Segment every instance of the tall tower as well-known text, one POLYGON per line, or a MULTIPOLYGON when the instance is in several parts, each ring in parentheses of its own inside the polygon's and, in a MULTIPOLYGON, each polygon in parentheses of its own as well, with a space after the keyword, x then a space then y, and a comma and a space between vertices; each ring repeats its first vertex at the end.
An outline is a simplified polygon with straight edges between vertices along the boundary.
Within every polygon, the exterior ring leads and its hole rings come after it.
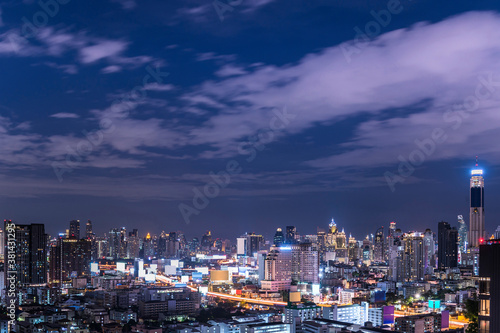
POLYGON ((79 239, 80 239, 80 221, 78 220, 72 220, 71 222, 70 220, 69 236, 70 238, 79 239))
POLYGON ((86 238, 88 239, 92 239, 94 234, 93 235, 92 221, 90 220, 88 220, 86 224, 86 238))
POLYGON ((471 170, 470 189, 470 215, 469 240, 469 247, 476 248, 480 245, 480 239, 484 239, 485 235, 484 199, 484 185, 483 170, 478 165, 477 156, 476 159, 476 166, 471 170))

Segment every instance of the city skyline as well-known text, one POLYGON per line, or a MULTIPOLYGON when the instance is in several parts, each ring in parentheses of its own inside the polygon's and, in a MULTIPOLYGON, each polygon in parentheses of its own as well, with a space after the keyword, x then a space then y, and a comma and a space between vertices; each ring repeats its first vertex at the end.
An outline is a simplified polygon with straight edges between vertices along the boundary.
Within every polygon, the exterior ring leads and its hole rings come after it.
MULTIPOLYGON (((139 233, 144 236, 149 233, 158 234, 165 231, 181 231, 190 237, 200 237, 205 231, 220 232, 220 238, 230 239, 238 237, 238 235, 245 233, 258 232, 255 230, 244 230, 240 232, 234 232, 230 234, 221 231, 216 228, 208 228, 207 230, 196 232, 191 230, 188 225, 181 225, 180 228, 166 224, 155 228, 140 230, 139 225, 132 223, 128 225, 125 224, 112 226, 106 229, 99 224, 93 230, 101 234, 107 234, 110 229, 124 227, 130 230, 135 229, 139 229, 139 233)), ((478 157, 476 157, 476 163, 471 169, 470 188, 479 182, 475 179, 480 177, 479 185, 482 189, 480 203, 484 206, 484 180, 483 175, 485 172, 484 168, 478 164, 478 157)), ((95 223, 95 219, 89 219, 83 220, 73 219, 65 223, 69 223, 69 228, 64 227, 64 221, 62 224, 62 229, 56 229, 53 223, 48 225, 49 229, 53 229, 48 233, 54 236, 68 229, 70 234, 73 232, 71 228, 77 228, 74 222, 78 222, 78 232, 85 235, 85 231, 80 232, 88 221, 95 223)), ((399 221, 394 221, 398 223, 398 228, 406 232, 416 231, 420 229, 424 230, 440 221, 446 221, 458 229, 460 226, 455 214, 455 218, 450 218, 449 220, 441 219, 424 224, 422 224, 418 227, 406 228, 407 224, 415 225, 412 223, 402 223, 399 221)), ((360 238, 364 237, 363 234, 369 235, 375 234, 380 227, 384 227, 389 231, 389 223, 393 221, 388 221, 373 226, 374 230, 367 229, 363 230, 351 231, 349 232, 360 238)), ((300 234, 310 234, 322 229, 325 230, 329 228, 326 221, 322 225, 320 221, 317 224, 309 223, 307 228, 298 227, 303 230, 300 234)), ((288 225, 276 225, 269 225, 267 229, 271 231, 260 232, 271 238, 276 228, 283 228, 288 225)), ((474 207, 472 207, 473 201, 478 199, 473 199, 471 193, 470 202, 470 217, 467 226, 469 231, 472 225, 472 219, 474 207)), ((484 229, 484 216, 482 221, 484 237, 487 237, 486 233, 493 234, 496 228, 495 226, 491 226, 491 231, 484 229)), ((346 223, 341 226, 349 229, 349 223, 346 223)), ((469 234, 468 244, 470 244, 470 232, 469 234)), ((290 222, 289 225, 298 226, 290 222)), ((26 224, 22 221, 19 221, 20 224, 26 224)), ((38 223, 32 221, 27 223, 38 223)), ((437 226, 435 231, 437 233, 437 226)))
MULTIPOLYGON (((115 226, 140 224, 153 233, 160 228, 206 230, 216 226, 229 238, 253 225, 270 234, 275 225, 295 225, 302 230, 333 217, 359 234, 370 221, 398 221, 403 228, 424 227, 439 220, 454 221, 457 214, 467 216, 468 199, 463 180, 477 154, 486 173, 490 198, 500 196, 500 161, 496 145, 499 84, 498 62, 500 21, 498 2, 490 0, 477 4, 463 0, 434 8, 430 2, 400 2, 389 8, 387 1, 340 3, 322 0, 305 5, 300 1, 261 1, 238 4, 221 14, 211 3, 195 0, 185 3, 101 1, 90 8, 73 0, 48 9, 37 2, 14 0, 0 6, 0 67, 9 79, 0 81, 1 101, 0 109, 3 149, 0 155, 3 217, 26 223, 45 223, 50 233, 57 233, 70 219, 93 220, 100 232, 115 226), (227 172, 228 163, 233 172, 226 186, 226 177, 218 178, 220 189, 212 188, 212 198, 194 207, 193 200, 216 175, 227 172), (373 41, 364 45, 363 40, 367 30, 373 41), (47 22, 35 21, 47 16, 47 22)), ((493 224, 500 211, 497 205, 489 205, 488 214, 493 224)), ((496 227, 486 220, 489 233, 496 227)))

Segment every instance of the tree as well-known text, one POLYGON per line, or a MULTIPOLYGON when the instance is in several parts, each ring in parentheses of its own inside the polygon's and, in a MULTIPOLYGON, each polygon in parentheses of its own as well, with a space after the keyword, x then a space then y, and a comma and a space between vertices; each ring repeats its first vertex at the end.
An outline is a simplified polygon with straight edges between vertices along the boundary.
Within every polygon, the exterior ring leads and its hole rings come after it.
POLYGON ((479 332, 478 327, 479 327, 478 322, 479 302, 476 298, 474 299, 468 299, 465 303, 465 310, 464 314, 465 318, 469 320, 469 324, 467 328, 466 333, 477 333, 479 332))

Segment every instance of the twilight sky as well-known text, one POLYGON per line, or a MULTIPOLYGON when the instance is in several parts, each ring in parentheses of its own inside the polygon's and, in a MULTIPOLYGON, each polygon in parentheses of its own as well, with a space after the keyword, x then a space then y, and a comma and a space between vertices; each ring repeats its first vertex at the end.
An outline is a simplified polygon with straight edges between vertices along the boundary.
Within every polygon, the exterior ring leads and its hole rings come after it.
POLYGON ((140 233, 182 230, 191 238, 209 230, 217 237, 233 238, 247 231, 271 236, 276 228, 294 224, 302 234, 316 232, 316 226, 326 227, 331 218, 359 238, 394 220, 403 231, 437 229, 437 221, 446 220, 456 226, 456 215, 463 214, 468 223, 468 179, 477 154, 486 173, 486 229, 492 233, 499 224, 500 208, 495 199, 500 196, 500 2, 496 1, 436 1, 240 0, 186 0, 182 1, 122 0, 82 1, 75 0, 7 0, 0 2, 0 208, 4 217, 21 223, 45 223, 51 235, 66 229, 70 219, 92 220, 98 234, 115 227, 139 228, 140 233))

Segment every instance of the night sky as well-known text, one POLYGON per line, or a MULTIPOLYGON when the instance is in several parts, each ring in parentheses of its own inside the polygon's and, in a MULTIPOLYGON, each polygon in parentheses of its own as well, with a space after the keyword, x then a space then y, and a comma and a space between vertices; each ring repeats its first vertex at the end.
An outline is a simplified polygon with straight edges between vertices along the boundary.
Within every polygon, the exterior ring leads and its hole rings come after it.
POLYGON ((49 234, 65 231, 71 219, 92 220, 97 234, 115 227, 139 228, 140 233, 183 230, 190 239, 211 229, 215 237, 234 238, 247 231, 271 236, 276 228, 294 224, 302 235, 326 227, 332 217, 347 232, 361 238, 394 220, 403 231, 437 229, 437 221, 445 220, 456 226, 456 216, 462 213, 468 223, 469 179, 476 155, 485 171, 486 227, 491 234, 499 224, 500 158, 500 1, 403 1, 189 0, 178 1, 120 0, 81 1, 77 0, 0 1, 0 207, 3 217, 21 223, 45 223, 49 234))

